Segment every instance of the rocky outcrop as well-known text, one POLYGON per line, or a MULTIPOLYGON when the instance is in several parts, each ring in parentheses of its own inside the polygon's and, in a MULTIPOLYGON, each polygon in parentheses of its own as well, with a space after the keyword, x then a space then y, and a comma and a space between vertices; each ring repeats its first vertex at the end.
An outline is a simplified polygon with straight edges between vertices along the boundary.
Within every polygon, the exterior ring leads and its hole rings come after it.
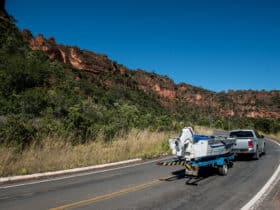
POLYGON ((53 61, 55 60, 63 63, 72 65, 75 68, 95 73, 106 72, 113 72, 119 70, 123 74, 125 73, 125 69, 123 68, 118 69, 115 62, 109 60, 107 56, 103 54, 98 54, 88 51, 84 50, 80 50, 78 47, 68 46, 61 45, 56 43, 55 38, 51 37, 47 39, 41 34, 40 34, 35 37, 34 38, 31 32, 27 30, 22 30, 22 36, 25 42, 27 42, 29 46, 32 50, 40 50, 44 51, 48 55, 50 60, 53 61))

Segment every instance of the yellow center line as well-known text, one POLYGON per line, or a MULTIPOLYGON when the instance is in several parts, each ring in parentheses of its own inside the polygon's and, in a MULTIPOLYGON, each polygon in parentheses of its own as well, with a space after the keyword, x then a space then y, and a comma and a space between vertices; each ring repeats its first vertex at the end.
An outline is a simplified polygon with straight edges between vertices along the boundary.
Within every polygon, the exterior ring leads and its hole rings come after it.
POLYGON ((57 210, 70 209, 78 207, 84 206, 95 203, 97 202, 106 200, 123 195, 128 193, 137 191, 148 187, 159 183, 164 180, 167 180, 174 177, 175 176, 170 176, 172 177, 167 177, 159 179, 154 180, 149 182, 131 187, 118 191, 111 193, 98 196, 88 199, 64 205, 57 207, 49 209, 52 210, 57 210))

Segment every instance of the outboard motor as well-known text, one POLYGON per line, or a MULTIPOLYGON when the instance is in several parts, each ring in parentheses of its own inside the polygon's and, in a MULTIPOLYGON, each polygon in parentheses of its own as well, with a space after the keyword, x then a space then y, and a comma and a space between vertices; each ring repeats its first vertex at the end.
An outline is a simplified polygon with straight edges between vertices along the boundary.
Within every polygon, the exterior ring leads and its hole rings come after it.
POLYGON ((187 152, 188 154, 191 150, 191 148, 193 141, 194 130, 190 127, 185 127, 182 131, 181 136, 180 134, 179 138, 173 139, 169 139, 169 144, 172 151, 172 154, 177 156, 179 158, 185 158, 187 152))

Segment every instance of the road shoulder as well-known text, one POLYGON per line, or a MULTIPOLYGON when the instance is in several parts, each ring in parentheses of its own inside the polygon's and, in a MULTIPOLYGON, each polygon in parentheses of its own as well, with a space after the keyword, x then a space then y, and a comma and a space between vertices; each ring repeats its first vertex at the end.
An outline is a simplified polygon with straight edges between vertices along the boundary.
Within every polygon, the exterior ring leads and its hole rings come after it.
POLYGON ((274 187, 271 191, 266 197, 262 203, 261 203, 257 209, 258 210, 268 210, 266 209, 275 210, 279 210, 280 208, 280 179, 278 179, 278 181, 274 187))
POLYGON ((139 158, 135 158, 137 159, 133 159, 122 161, 111 163, 90 166, 86 167, 76 168, 65 170, 56 171, 50 172, 38 173, 26 175, 13 176, 7 177, 0 177, 0 185, 2 185, 10 183, 14 183, 31 180, 48 178, 60 176, 75 174, 95 170, 108 168, 118 166, 122 166, 133 163, 141 162, 143 160, 139 158))

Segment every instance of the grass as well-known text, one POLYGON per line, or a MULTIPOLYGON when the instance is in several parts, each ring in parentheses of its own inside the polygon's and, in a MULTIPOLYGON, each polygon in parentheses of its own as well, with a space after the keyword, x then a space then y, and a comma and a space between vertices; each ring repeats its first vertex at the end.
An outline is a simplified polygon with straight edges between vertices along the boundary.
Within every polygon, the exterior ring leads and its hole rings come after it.
POLYGON ((212 135, 213 134, 213 130, 215 129, 201 126, 194 126, 195 133, 205 135, 212 135))
MULTIPOLYGON (((153 132, 146 130, 131 130, 126 136, 116 137, 113 141, 105 143, 102 137, 100 137, 95 141, 80 145, 73 145, 67 142, 67 140, 56 137, 46 137, 41 145, 33 145, 19 153, 15 148, 0 147, 0 177, 6 176, 26 174, 50 171, 60 170, 86 166, 106 163, 136 158, 151 158, 160 156, 170 154, 168 139, 171 138, 178 137, 179 133, 169 132, 153 132)), ((212 130, 208 128, 196 126, 195 131, 200 134, 210 135, 212 134, 212 130)))
POLYGON ((96 141, 81 145, 72 145, 63 139, 56 137, 48 137, 44 139, 42 145, 31 145, 30 147, 19 153, 14 148, 0 147, 0 177, 13 175, 26 174, 49 171, 59 170, 85 166, 112 162, 134 158, 150 158, 155 157, 169 153, 169 149, 167 140, 172 136, 172 132, 153 132, 146 130, 141 131, 137 130, 132 130, 124 137, 118 137, 111 142, 105 143, 102 141, 102 137, 96 141))
POLYGON ((265 134, 263 135, 269 138, 273 139, 279 142, 280 144, 280 132, 279 132, 275 134, 265 134))

